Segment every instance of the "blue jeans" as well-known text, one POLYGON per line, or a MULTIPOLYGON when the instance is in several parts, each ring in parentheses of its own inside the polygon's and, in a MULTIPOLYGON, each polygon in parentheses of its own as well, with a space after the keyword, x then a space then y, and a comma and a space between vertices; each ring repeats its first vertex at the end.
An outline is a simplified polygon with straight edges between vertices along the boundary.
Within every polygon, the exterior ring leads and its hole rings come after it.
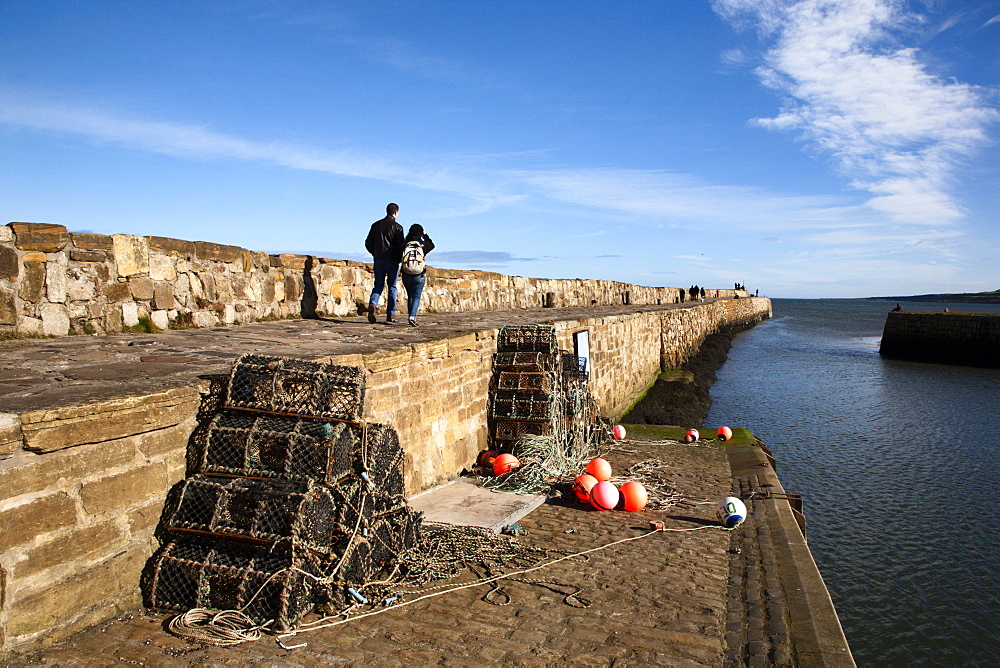
POLYGON ((426 280, 426 274, 413 275, 402 273, 402 281, 407 293, 408 316, 410 320, 415 320, 419 307, 420 301, 426 280))
POLYGON ((374 259, 373 263, 374 271, 374 284, 369 303, 377 307, 381 297, 381 293, 387 281, 389 285, 387 301, 387 316, 393 316, 396 310, 397 294, 397 281, 400 266, 397 261, 374 259))

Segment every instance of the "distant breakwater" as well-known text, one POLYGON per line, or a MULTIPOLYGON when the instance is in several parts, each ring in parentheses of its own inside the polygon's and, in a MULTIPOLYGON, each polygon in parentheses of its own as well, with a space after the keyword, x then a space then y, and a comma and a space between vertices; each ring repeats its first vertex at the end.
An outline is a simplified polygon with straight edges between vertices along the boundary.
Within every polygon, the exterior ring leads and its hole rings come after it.
POLYGON ((885 357, 990 368, 1000 368, 1000 314, 991 313, 912 312, 897 311, 888 313, 880 346, 880 354, 885 357))

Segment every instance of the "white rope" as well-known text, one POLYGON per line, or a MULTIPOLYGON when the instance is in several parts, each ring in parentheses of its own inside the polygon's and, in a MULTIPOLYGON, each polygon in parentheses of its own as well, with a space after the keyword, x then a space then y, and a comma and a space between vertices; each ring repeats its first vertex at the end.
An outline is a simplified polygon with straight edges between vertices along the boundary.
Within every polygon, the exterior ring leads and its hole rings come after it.
POLYGON ((215 612, 202 608, 194 608, 171 619, 168 624, 168 630, 175 635, 193 640, 221 646, 231 646, 261 639, 262 631, 273 622, 269 621, 257 626, 246 614, 236 610, 230 610, 215 612))

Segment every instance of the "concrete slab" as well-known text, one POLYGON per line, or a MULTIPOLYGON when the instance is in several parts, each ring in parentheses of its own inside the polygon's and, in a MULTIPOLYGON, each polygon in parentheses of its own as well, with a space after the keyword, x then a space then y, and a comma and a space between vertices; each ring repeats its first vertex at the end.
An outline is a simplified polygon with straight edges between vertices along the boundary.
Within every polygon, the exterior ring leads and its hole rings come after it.
POLYGON ((424 523, 447 524, 488 528, 498 533, 505 527, 516 522, 546 501, 546 495, 526 495, 495 491, 483 488, 472 478, 461 478, 410 497, 409 504, 414 510, 424 512, 424 523))

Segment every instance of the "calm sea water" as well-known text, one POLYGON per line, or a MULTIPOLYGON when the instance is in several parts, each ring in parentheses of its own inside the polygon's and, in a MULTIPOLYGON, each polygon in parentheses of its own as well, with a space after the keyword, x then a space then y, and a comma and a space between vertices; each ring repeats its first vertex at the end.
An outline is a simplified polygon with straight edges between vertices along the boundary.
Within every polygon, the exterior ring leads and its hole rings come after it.
MULTIPOLYGON (((881 359, 877 350, 887 312, 895 304, 848 300, 773 300, 773 318, 738 336, 711 392, 713 403, 705 424, 749 427, 775 454, 779 476, 786 491, 804 493, 810 547, 831 594, 858 665, 1000 665, 1000 552, 996 537, 1000 514, 1000 371, 881 359)), ((950 311, 1000 311, 1000 306, 950 305, 950 311)), ((941 311, 946 305, 903 303, 904 310, 941 311)))

